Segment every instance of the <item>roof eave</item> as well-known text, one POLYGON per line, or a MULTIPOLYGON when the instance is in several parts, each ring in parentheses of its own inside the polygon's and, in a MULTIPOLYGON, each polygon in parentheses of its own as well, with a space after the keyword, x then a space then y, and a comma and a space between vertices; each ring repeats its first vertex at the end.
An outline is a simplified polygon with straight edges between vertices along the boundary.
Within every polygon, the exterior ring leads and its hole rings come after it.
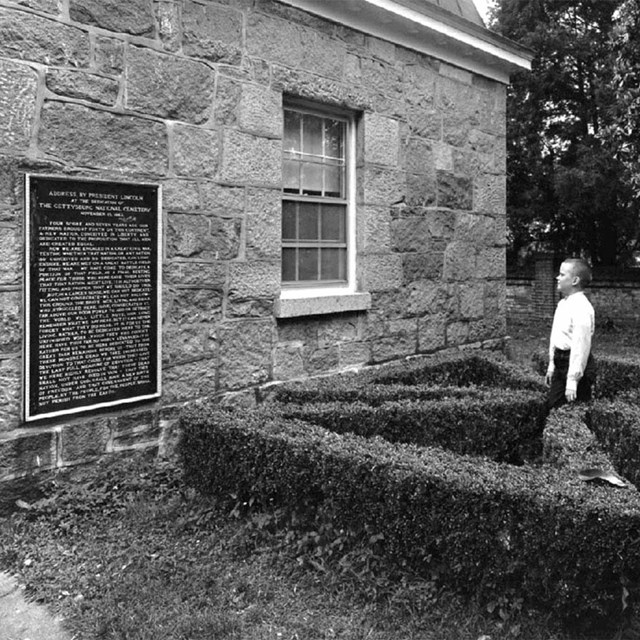
POLYGON ((505 84, 509 84, 510 76, 517 71, 530 70, 534 52, 470 21, 449 12, 430 2, 416 0, 280 0, 285 3, 308 12, 408 48, 412 49, 505 84))

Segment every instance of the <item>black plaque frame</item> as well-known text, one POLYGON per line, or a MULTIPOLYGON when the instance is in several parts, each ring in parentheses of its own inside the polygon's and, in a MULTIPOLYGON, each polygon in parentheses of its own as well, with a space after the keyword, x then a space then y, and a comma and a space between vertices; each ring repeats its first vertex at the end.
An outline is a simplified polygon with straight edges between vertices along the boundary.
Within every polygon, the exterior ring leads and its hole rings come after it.
POLYGON ((160 185, 29 174, 25 177, 25 265, 24 420, 31 421, 152 399, 161 396, 162 193, 160 185))

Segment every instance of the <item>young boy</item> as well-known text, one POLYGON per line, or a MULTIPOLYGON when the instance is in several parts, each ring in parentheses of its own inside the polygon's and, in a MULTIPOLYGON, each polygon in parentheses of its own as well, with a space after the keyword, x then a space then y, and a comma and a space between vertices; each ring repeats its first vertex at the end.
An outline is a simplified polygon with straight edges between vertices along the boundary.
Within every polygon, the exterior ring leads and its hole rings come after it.
POLYGON ((595 324, 595 316, 593 308, 583 291, 591 283, 591 270, 584 260, 577 258, 569 258, 563 262, 556 277, 557 289, 563 297, 558 303, 554 316, 550 339, 549 356, 549 364, 546 376, 546 382, 549 387, 548 400, 548 408, 551 409, 576 400, 586 401, 591 398, 592 386, 595 376, 591 345, 595 324))

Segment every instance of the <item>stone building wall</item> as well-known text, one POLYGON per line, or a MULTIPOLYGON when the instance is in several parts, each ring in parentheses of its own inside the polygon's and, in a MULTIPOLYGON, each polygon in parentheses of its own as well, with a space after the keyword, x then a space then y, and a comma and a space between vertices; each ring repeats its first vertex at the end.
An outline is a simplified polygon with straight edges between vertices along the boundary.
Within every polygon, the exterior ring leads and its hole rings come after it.
POLYGON ((177 409, 185 401, 237 392, 251 402, 251 390, 265 383, 325 373, 453 348, 500 347, 505 333, 505 85, 430 57, 269 0, 0 0, 0 478, 11 479, 36 468, 50 468, 133 447, 164 446, 172 437, 177 409), (28 425, 21 420, 22 375, 25 172, 161 184, 163 197, 163 393, 159 402, 28 425), (372 296, 369 310, 278 319, 273 312, 280 293, 280 223, 283 94, 347 108, 357 113, 357 234, 359 290, 372 296))

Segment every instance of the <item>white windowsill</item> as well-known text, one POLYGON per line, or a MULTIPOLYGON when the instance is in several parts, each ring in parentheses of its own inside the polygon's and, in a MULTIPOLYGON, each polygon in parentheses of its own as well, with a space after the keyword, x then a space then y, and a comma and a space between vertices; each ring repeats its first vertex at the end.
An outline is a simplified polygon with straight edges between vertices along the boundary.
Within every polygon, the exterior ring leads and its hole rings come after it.
POLYGON ((367 293, 352 293, 348 294, 319 295, 315 296, 277 299, 274 304, 274 314, 276 318, 286 318, 367 310, 371 308, 371 295, 367 293))

